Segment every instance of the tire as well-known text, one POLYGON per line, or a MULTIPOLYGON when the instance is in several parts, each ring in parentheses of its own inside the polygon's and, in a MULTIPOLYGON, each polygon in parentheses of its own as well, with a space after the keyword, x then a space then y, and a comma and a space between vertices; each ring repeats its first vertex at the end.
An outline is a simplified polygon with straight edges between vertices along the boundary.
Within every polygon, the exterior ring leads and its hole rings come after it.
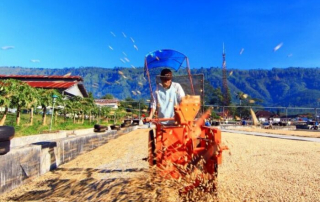
POLYGON ((3 142, 11 140, 14 136, 14 134, 15 132, 13 127, 9 126, 0 126, 0 142, 3 142))
POLYGON ((120 130, 120 125, 112 125, 110 126, 111 130, 120 130))
POLYGON ((10 141, 2 141, 4 142, 0 142, 0 155, 3 155, 9 152, 10 150, 10 141))
POLYGON ((95 124, 94 126, 94 130, 95 129, 99 130, 101 126, 99 124, 95 124))
POLYGON ((218 163, 215 163, 214 166, 215 177, 219 176, 218 175, 218 163))
POLYGON ((156 159, 155 150, 155 144, 154 131, 152 130, 149 131, 149 136, 148 151, 149 155, 148 156, 148 161, 150 166, 156 165, 156 161, 155 157, 156 159))

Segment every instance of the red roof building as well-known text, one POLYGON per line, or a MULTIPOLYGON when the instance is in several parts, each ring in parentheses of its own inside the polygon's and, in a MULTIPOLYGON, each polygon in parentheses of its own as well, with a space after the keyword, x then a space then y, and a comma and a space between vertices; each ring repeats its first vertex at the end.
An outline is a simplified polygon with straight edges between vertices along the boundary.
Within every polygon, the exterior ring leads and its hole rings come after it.
POLYGON ((72 96, 88 97, 88 94, 82 82, 84 82, 83 81, 82 77, 78 76, 54 76, 32 75, 0 75, 0 80, 10 79, 14 79, 19 80, 25 82, 32 87, 37 88, 50 89, 54 89, 58 90, 61 94, 72 96))
POLYGON ((260 110, 262 111, 258 111, 255 113, 257 118, 258 118, 258 120, 262 122, 267 121, 270 119, 272 119, 274 121, 280 121, 280 117, 276 114, 272 112, 268 111, 260 110))
POLYGON ((117 99, 96 99, 94 100, 96 105, 98 106, 105 107, 110 107, 116 109, 117 109, 119 104, 119 100, 117 99))

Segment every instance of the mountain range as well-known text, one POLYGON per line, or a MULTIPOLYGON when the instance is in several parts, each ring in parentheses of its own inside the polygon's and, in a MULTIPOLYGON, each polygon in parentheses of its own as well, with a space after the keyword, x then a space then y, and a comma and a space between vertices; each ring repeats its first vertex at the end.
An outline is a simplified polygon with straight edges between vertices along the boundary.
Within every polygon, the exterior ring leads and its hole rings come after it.
MULTIPOLYGON (((252 98, 262 100, 261 105, 266 106, 301 107, 318 107, 320 100, 320 68, 287 67, 289 68, 274 68, 269 70, 261 69, 240 70, 238 69, 228 69, 227 74, 228 88, 229 88, 233 103, 240 103, 236 95, 240 92, 247 94, 252 98)), ((82 76, 84 85, 87 91, 92 93, 95 98, 100 98, 108 94, 110 94, 119 99, 124 99, 130 97, 137 100, 142 99, 149 99, 150 95, 149 86, 144 74, 144 67, 133 68, 117 67, 112 68, 92 67, 73 67, 58 69, 14 67, 0 67, 0 74, 5 75, 63 75, 70 74, 74 76, 82 76)), ((209 68, 203 68, 191 69, 191 74, 203 74, 206 88, 214 88, 212 89, 222 88, 222 69, 219 67, 211 67, 209 68)), ((176 75, 182 75, 186 74, 185 69, 181 69, 174 73, 176 75)), ((151 78, 157 74, 157 72, 151 72, 151 78)))

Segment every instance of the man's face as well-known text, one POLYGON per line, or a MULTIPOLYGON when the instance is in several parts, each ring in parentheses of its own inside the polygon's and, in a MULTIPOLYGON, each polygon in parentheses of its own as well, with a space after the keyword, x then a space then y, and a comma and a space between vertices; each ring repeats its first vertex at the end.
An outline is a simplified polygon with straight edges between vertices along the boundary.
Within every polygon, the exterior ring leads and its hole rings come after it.
POLYGON ((172 82, 172 74, 169 73, 164 76, 161 76, 161 81, 164 88, 169 88, 172 82))

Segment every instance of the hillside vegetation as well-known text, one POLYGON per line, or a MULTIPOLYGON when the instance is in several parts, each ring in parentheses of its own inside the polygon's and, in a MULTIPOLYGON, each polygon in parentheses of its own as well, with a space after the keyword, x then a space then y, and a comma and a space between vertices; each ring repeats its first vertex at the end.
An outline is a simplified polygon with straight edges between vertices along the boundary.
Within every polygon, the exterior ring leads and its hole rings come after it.
MULTIPOLYGON (((292 67, 288 68, 274 68, 270 70, 253 69, 249 70, 228 69, 228 83, 233 103, 239 103, 236 97, 237 93, 242 92, 248 94, 250 97, 262 100, 262 105, 267 106, 309 107, 318 107, 320 100, 320 68, 310 68, 292 67)), ((85 86, 88 92, 92 92, 95 98, 99 98, 107 94, 111 94, 118 99, 122 99, 130 97, 134 99, 149 99, 150 96, 148 84, 144 76, 143 66, 135 69, 131 68, 117 67, 113 68, 87 67, 55 69, 37 68, 9 67, 0 67, 0 74, 9 75, 64 75, 68 73, 83 77, 85 86), (132 93, 132 91, 138 92, 140 93, 132 93)), ((213 67, 209 68, 191 69, 192 74, 203 74, 205 79, 205 88, 207 99, 210 100, 217 95, 212 95, 212 89, 222 88, 222 70, 218 67, 213 67)), ((183 75, 186 71, 181 69, 174 75, 183 75)), ((151 72, 151 77, 153 77, 159 72, 151 72)))

